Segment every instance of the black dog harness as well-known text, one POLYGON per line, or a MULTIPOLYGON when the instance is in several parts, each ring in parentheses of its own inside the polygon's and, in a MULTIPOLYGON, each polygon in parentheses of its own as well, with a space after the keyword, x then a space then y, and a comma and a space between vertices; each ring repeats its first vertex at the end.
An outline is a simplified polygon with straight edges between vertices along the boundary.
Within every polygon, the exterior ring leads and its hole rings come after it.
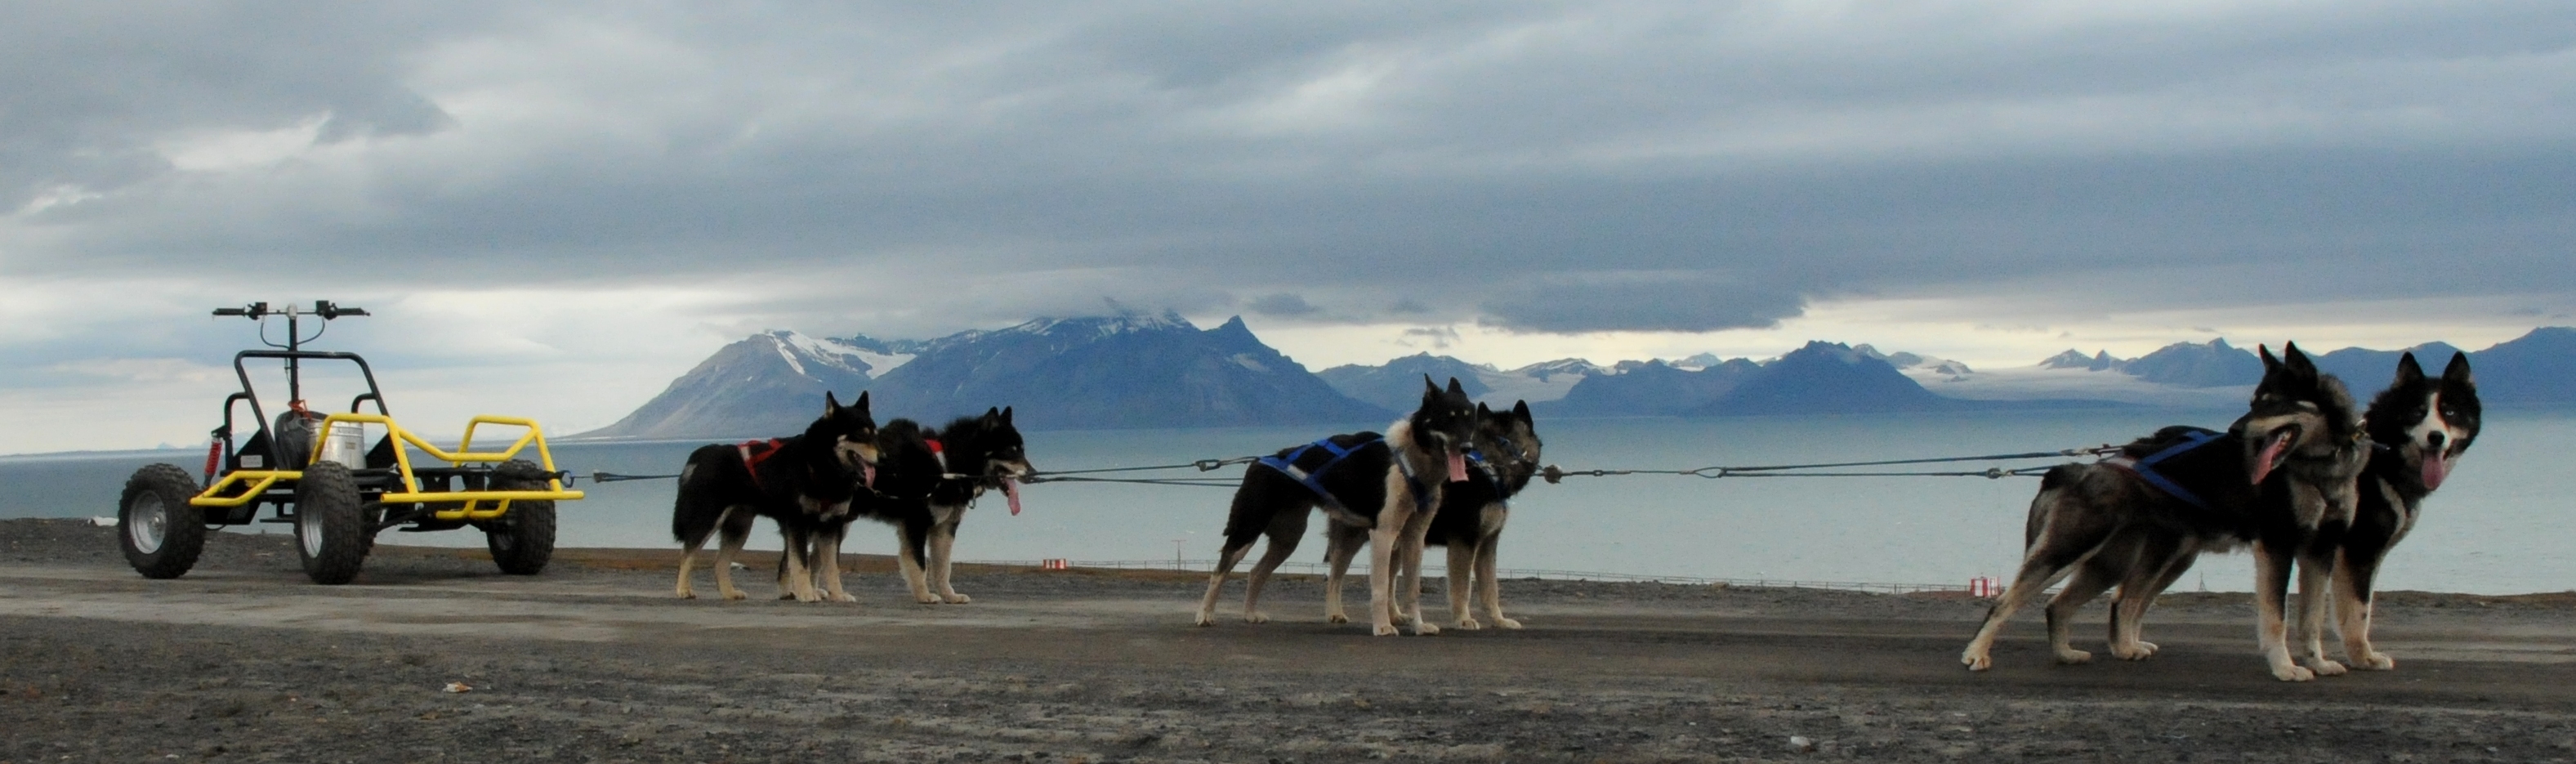
MULTIPOLYGON (((1389 446, 1382 435, 1371 431, 1353 435, 1336 435, 1294 448, 1284 454, 1261 457, 1256 463, 1285 475, 1312 491, 1320 500, 1341 513, 1355 515, 1321 483, 1321 475, 1350 456, 1369 449, 1389 450, 1389 446), (1301 467, 1300 461, 1311 465, 1301 467)), ((1390 453, 1390 457, 1402 473, 1416 507, 1423 511, 1435 510, 1428 502, 1431 487, 1420 481, 1407 460, 1390 453)), ((1466 457, 1481 464, 1482 458, 1470 451, 1466 457)), ((1373 514, 1357 516, 1374 518, 1373 514)))
POLYGON ((2182 433, 2183 440, 2145 457, 2132 460, 2125 456, 2115 456, 2101 462, 2128 471, 2159 490, 2180 501, 2203 510, 2211 509, 2210 505, 2195 493, 2155 469, 2157 464, 2198 449, 2222 437, 2223 433, 2197 428, 2192 428, 2182 433))

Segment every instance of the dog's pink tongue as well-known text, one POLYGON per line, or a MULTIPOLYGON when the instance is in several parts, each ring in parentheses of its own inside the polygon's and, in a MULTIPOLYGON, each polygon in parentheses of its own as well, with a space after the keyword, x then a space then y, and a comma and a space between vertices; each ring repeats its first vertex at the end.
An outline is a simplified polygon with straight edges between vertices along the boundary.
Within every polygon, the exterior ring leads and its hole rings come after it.
POLYGON ((1467 480, 1468 476, 1465 458, 1462 452, 1453 451, 1448 453, 1447 462, 1448 482, 1462 482, 1467 480))
POLYGON ((2421 479, 2427 490, 2437 489, 2446 478, 2451 467, 2449 459, 2445 458, 2445 454, 2429 454, 2423 461, 2421 479))
POLYGON ((2250 478, 2250 484, 2260 485, 2277 464, 2281 454, 2289 443, 2291 432, 2281 431, 2271 435, 2257 456, 2250 478))
POLYGON ((1015 516, 1021 513, 1020 495, 1017 489, 1017 484, 1016 480, 1004 479, 1002 489, 1005 494, 1010 513, 1015 516))
POLYGON ((876 476, 876 469, 873 464, 862 462, 861 467, 863 474, 863 485, 873 490, 873 483, 876 476))

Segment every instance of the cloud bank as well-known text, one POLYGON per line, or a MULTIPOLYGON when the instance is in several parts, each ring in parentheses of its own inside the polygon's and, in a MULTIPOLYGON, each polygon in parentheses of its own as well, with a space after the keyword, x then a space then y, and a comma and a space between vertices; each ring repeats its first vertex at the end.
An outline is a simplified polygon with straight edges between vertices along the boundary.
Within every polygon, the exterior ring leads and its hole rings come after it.
MULTIPOLYGON (((2576 17, 2553 2, 2282 2, 2228 3, 1527 2, 1209 7, 1166 4, 385 3, 324 9, 273 3, 16 4, 0 17, 0 301, 0 355, 36 369, 106 357, 197 357, 207 331, 155 328, 215 305, 262 299, 420 300, 422 295, 558 295, 613 315, 650 306, 696 342, 779 325, 915 337, 1121 304, 1205 315, 1244 312, 1280 326, 1477 324, 1523 334, 1716 331, 1779 325, 1827 300, 1930 299, 1978 303, 2040 323, 2118 313, 2371 300, 2492 300, 2499 310, 2565 311, 2576 274, 2576 17), (41 309, 89 293, 121 310, 41 309)), ((579 361, 585 341, 543 341, 540 312, 483 300, 489 319, 531 329, 505 340, 579 361)))

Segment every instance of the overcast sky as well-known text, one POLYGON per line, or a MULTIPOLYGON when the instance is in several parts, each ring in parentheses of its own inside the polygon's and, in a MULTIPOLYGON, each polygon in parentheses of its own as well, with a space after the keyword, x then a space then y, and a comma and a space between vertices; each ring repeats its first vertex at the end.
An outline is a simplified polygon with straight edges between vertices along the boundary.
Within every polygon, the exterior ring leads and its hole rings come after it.
POLYGON ((2133 355, 2185 339, 2397 347, 2438 339, 2478 348, 2576 313, 2576 15, 2561 2, 1640 2, 1407 4, 483 2, 425 3, 14 3, 0 11, 0 453, 201 442, 251 323, 205 316, 215 306, 334 298, 378 313, 337 326, 322 345, 370 353, 404 414, 529 413, 570 432, 615 420, 721 344, 767 328, 913 338, 1122 306, 1177 310, 1208 325, 1234 314, 1312 369, 1430 350, 1508 366, 1562 356, 1776 355, 1809 338, 1861 342, 1991 365, 2023 365, 2068 347, 2133 355))

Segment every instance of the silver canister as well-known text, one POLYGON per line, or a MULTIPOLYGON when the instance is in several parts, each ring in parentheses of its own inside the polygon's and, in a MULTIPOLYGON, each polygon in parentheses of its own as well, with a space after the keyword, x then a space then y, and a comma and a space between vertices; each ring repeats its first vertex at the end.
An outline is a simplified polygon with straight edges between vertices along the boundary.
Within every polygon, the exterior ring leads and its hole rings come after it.
POLYGON ((352 469, 364 468, 365 440, 365 422, 332 422, 327 430, 318 438, 319 460, 337 462, 352 469))

